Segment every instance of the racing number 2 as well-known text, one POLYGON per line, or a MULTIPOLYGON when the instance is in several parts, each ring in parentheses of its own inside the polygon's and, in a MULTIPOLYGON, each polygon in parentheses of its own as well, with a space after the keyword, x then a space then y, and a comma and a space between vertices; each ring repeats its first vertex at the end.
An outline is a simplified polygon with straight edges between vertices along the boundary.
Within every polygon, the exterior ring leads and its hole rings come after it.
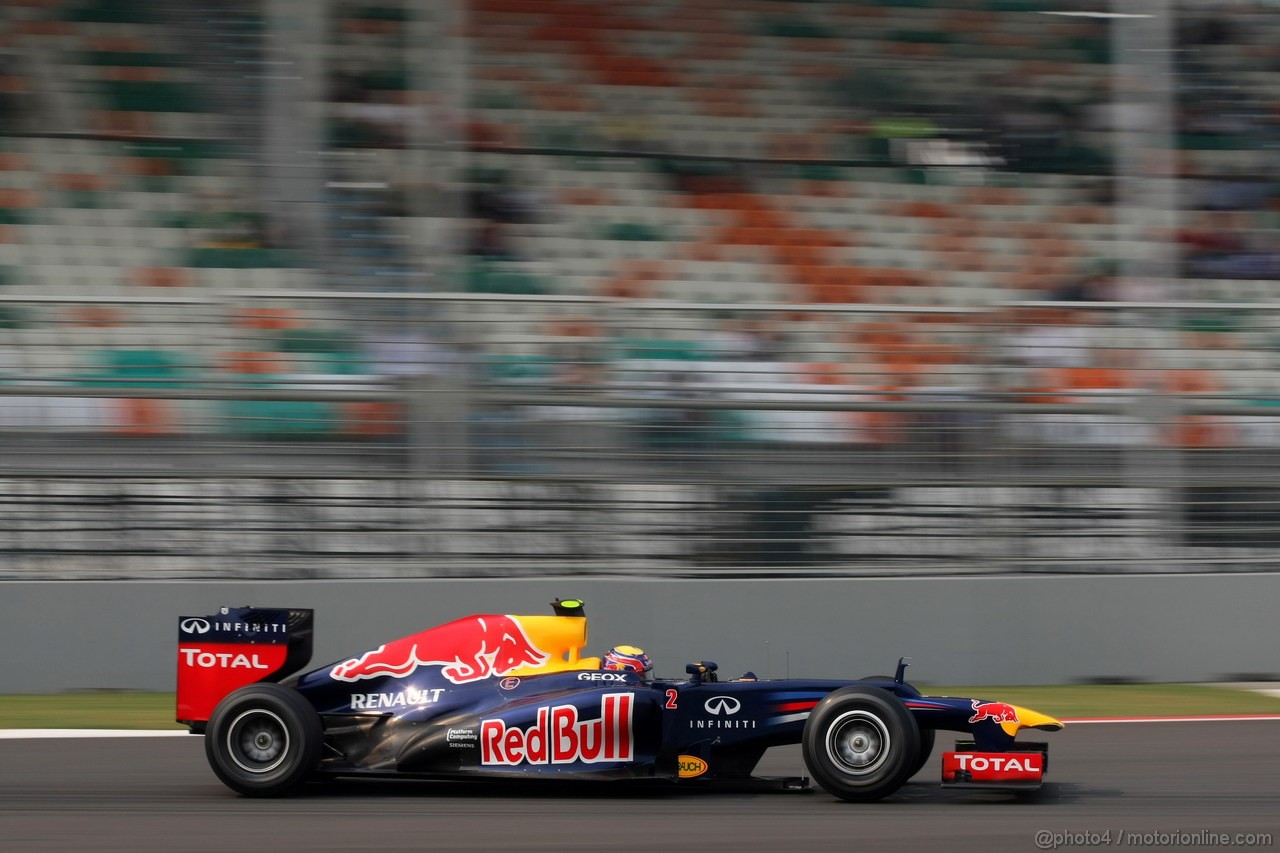
POLYGON ((665 709, 677 709, 677 701, 678 691, 675 689, 667 689, 665 692, 666 698, 665 709))

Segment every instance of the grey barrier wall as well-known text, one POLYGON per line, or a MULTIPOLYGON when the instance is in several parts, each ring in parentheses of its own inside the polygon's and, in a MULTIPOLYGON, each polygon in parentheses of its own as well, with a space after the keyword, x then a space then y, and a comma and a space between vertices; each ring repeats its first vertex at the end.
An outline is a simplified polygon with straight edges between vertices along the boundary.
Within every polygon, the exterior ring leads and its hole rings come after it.
POLYGON ((642 645, 654 655, 659 673, 677 675, 691 659, 716 660, 727 678, 751 669, 763 677, 857 677, 891 672, 899 655, 912 656, 911 678, 921 684, 1037 684, 1107 677, 1157 681, 1206 681, 1273 676, 1280 671, 1274 603, 1280 599, 1280 574, 888 578, 711 581, 613 580, 608 579, 188 582, 5 582, 0 591, 0 692, 40 693, 80 689, 173 690, 176 666, 176 637, 178 616, 209 614, 222 605, 310 607, 316 609, 315 667, 375 647, 382 642, 470 613, 546 614, 554 596, 586 599, 592 652, 623 642, 642 645))

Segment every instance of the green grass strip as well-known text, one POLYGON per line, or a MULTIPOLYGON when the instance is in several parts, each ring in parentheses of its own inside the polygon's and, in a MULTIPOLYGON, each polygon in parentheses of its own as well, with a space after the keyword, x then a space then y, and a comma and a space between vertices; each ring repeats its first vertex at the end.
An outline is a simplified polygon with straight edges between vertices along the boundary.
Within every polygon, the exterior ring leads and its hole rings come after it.
POLYGON ((997 687, 935 687, 916 684, 924 694, 963 696, 1008 702, 1061 718, 1128 716, 1164 716, 1238 714, 1280 714, 1280 698, 1225 686, 1186 684, 1080 685, 997 687))
POLYGON ((120 692, 110 691, 88 691, 41 695, 0 695, 0 728, 63 728, 67 729, 90 728, 117 729, 182 729, 175 721, 175 700, 173 693, 120 692))

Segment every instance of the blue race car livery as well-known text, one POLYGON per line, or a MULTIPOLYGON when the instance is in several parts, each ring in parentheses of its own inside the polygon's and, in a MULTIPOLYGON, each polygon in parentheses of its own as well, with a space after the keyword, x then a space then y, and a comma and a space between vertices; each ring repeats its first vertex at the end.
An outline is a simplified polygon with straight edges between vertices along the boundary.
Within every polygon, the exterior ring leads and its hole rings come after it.
POLYGON ((602 669, 601 659, 584 655, 588 624, 580 600, 554 601, 554 616, 472 615, 392 641, 361 654, 297 675, 310 660, 314 614, 310 610, 223 607, 217 614, 179 618, 177 719, 205 737, 206 754, 217 777, 245 796, 283 796, 313 778, 341 776, 662 780, 683 784, 766 782, 786 788, 805 787, 808 779, 759 780, 751 774, 767 748, 800 743, 807 769, 822 788, 847 801, 871 801, 890 795, 930 760, 937 731, 958 732, 963 738, 942 755, 942 784, 1038 790, 1047 769, 1047 744, 1017 740, 1022 729, 1059 730, 1061 721, 1008 703, 972 698, 923 696, 903 679, 906 662, 900 661, 895 675, 848 680, 760 680, 752 674, 721 682, 714 662, 690 663, 681 678, 649 678, 647 673, 602 669))

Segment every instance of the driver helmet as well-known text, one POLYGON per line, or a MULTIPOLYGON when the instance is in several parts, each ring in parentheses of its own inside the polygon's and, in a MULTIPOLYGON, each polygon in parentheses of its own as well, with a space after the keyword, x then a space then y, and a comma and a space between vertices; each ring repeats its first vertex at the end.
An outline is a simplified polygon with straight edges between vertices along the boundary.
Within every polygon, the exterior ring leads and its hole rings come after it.
POLYGON ((648 655, 640 647, 629 645, 620 645, 611 649, 603 658, 601 668, 604 670, 632 672, 637 674, 646 679, 652 670, 652 662, 648 655))

